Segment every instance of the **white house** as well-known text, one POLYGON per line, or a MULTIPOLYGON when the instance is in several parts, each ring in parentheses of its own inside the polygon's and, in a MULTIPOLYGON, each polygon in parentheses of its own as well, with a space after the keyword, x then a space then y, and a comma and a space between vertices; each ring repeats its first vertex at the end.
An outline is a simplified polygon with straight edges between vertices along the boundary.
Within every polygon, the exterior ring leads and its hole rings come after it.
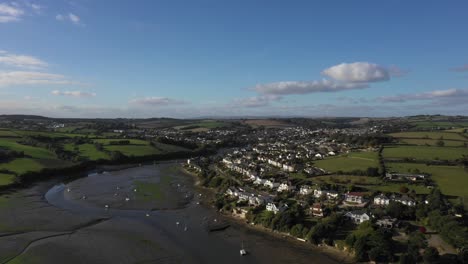
POLYGON ((278 186, 278 192, 282 192, 284 191, 288 192, 294 190, 294 187, 290 185, 287 183, 284 182, 282 183, 278 186))
POLYGON ((300 187, 299 193, 302 195, 310 195, 308 194, 312 193, 312 189, 311 187, 307 185, 304 185, 300 187))
POLYGON ((328 198, 326 199, 334 199, 338 198, 339 194, 337 193, 339 192, 328 190, 315 189, 313 195, 315 196, 313 197, 319 198, 324 195, 328 198))
POLYGON ((416 204, 416 202, 411 198, 407 196, 401 196, 403 197, 394 198, 393 200, 396 202, 398 202, 408 206, 415 206, 416 204))
POLYGON ((278 206, 274 203, 267 203, 266 208, 267 211, 270 211, 274 213, 275 214, 279 212, 283 212, 284 211, 288 208, 287 204, 282 204, 278 206))
POLYGON ((270 180, 266 180, 264 183, 264 186, 269 187, 271 189, 273 189, 279 187, 280 184, 273 181, 274 180, 268 179, 270 180))
POLYGON ((253 184, 258 185, 264 185, 266 181, 266 180, 259 177, 257 177, 253 183, 253 184))
POLYGON ((370 220, 370 216, 365 212, 361 211, 353 211, 345 213, 345 217, 346 217, 354 222, 354 223, 359 224, 370 220))
POLYGON ((345 194, 345 201, 351 203, 358 203, 360 204, 364 202, 364 194, 359 192, 349 192, 345 194))
POLYGON ((375 205, 384 206, 388 205, 389 204, 391 200, 386 195, 382 194, 381 194, 377 196, 375 196, 373 201, 375 205))

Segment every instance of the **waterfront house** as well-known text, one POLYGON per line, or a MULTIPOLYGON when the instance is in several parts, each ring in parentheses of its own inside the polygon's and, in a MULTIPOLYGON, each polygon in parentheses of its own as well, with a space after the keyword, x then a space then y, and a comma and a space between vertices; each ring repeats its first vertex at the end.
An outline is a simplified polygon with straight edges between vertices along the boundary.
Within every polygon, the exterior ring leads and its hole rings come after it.
POLYGON ((362 211, 350 211, 345 214, 345 217, 352 221, 356 224, 359 224, 370 220, 370 217, 366 212, 362 211))

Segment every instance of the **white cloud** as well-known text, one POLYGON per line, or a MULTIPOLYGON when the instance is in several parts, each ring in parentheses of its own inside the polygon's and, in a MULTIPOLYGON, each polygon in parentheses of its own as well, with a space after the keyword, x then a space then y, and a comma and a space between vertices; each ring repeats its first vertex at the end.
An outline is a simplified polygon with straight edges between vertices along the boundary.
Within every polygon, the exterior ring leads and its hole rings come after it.
POLYGON ((18 7, 15 6, 10 4, 4 3, 0 3, 0 23, 5 23, 17 21, 21 20, 21 17, 24 13, 24 11, 18 7))
POLYGON ((59 14, 55 16, 56 20, 61 21, 69 21, 74 24, 77 25, 82 25, 80 17, 75 14, 71 13, 67 14, 59 14))
POLYGON ((81 91, 63 91, 55 90, 50 93, 57 96, 64 96, 82 98, 86 98, 95 97, 97 93, 93 93, 81 91))
POLYGON ((130 103, 133 104, 141 105, 146 106, 165 106, 177 104, 182 104, 185 102, 178 100, 165 97, 146 97, 144 98, 139 98, 131 100, 130 103))
POLYGON ((1 51, 0 54, 0 64, 22 68, 36 69, 37 68, 43 68, 47 67, 47 63, 35 57, 26 55, 18 55, 9 53, 5 51, 1 51))
POLYGON ((466 102, 468 97, 468 89, 449 89, 445 90, 436 90, 428 92, 408 94, 402 94, 394 96, 384 96, 377 98, 379 101, 388 103, 403 102, 419 100, 456 100, 457 102, 461 100, 466 102))
POLYGON ((68 80, 65 76, 58 74, 54 74, 41 72, 29 71, 16 71, 4 72, 0 71, 0 87, 16 85, 35 85, 52 84, 59 85, 72 84, 76 84, 75 82, 68 80))
POLYGON ((322 71, 322 74, 329 77, 339 81, 346 82, 359 82, 364 83, 368 82, 385 81, 390 79, 390 73, 386 68, 376 64, 365 62, 357 62, 353 63, 344 63, 337 65, 333 66, 322 71))
POLYGON ((258 84, 253 89, 262 94, 286 95, 295 94, 304 94, 320 92, 335 92, 344 90, 363 89, 368 87, 368 84, 364 83, 345 83, 328 80, 324 79, 319 81, 287 81, 264 84, 258 84))
POLYGON ((258 96, 234 100, 234 102, 233 106, 250 107, 262 107, 267 106, 273 101, 278 101, 282 99, 282 97, 281 96, 273 95, 265 95, 261 96, 258 96))

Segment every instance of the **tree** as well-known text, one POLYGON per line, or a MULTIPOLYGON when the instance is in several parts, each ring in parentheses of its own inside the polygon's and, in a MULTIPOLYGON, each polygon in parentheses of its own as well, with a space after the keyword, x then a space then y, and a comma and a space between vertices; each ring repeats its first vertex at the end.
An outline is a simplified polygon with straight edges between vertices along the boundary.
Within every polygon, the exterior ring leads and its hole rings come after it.
POLYGON ((439 147, 443 147, 445 144, 446 143, 442 140, 438 140, 436 143, 437 146, 439 147))
POLYGON ((423 256, 424 263, 430 263, 428 264, 437 263, 439 258, 439 253, 436 248, 432 247, 429 247, 425 249, 423 256))
POLYGON ((409 189, 405 186, 401 186, 399 190, 401 194, 402 193, 408 193, 409 189))

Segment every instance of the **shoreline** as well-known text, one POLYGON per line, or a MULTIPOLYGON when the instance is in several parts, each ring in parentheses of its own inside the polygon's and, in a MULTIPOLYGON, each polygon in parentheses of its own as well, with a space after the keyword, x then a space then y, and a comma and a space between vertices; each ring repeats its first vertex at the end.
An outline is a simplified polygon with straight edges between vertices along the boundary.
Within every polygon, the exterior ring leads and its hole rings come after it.
MULTIPOLYGON (((232 224, 251 230, 258 232, 265 235, 271 236, 284 241, 307 249, 311 249, 316 251, 335 261, 343 263, 354 263, 353 257, 345 251, 341 250, 337 248, 326 245, 320 246, 316 246, 306 241, 303 242, 292 236, 286 233, 276 232, 272 230, 262 226, 258 225, 253 225, 246 222, 245 219, 234 216, 232 213, 225 213, 218 211, 213 207, 212 202, 204 195, 202 199, 204 205, 211 208, 224 217, 232 224)), ((206 192, 209 192, 211 196, 215 196, 215 189, 206 187, 200 185, 200 180, 198 175, 194 173, 187 170, 182 163, 181 170, 195 179, 195 188, 201 189, 206 192)))

